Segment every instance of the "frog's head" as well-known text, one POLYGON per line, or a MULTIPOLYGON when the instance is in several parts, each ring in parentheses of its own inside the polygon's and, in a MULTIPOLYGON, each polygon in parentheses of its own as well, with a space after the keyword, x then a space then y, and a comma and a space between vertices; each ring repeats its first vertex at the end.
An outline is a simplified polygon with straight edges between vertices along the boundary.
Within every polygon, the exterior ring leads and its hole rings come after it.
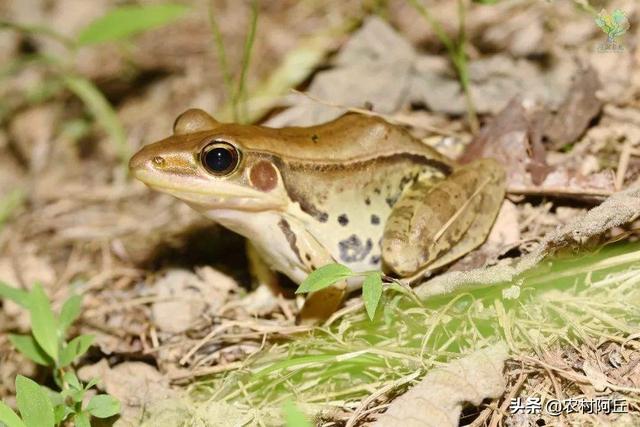
POLYGON ((287 205, 286 193, 275 157, 264 150, 253 149, 251 143, 254 138, 260 138, 261 127, 221 124, 201 109, 190 109, 178 117, 174 124, 174 134, 170 137, 144 147, 130 159, 129 167, 135 177, 153 189, 170 194, 186 202, 198 210, 227 209, 254 211, 279 209, 287 205))

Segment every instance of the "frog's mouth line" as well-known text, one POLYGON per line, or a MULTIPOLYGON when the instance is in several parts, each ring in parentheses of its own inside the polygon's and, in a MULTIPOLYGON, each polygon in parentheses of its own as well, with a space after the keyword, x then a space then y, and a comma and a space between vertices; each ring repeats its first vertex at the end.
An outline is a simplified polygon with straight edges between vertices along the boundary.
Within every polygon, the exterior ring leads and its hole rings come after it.
POLYGON ((259 192, 236 185, 231 185, 224 183, 220 183, 215 187, 215 191, 192 183, 181 185, 166 179, 160 178, 144 170, 138 170, 133 172, 134 177, 153 190, 165 193, 191 204, 211 208, 237 208, 245 210, 263 210, 256 207, 261 206, 265 206, 263 209, 271 208, 283 205, 279 198, 265 196, 265 193, 259 192), (247 209, 252 206, 254 209, 247 209))

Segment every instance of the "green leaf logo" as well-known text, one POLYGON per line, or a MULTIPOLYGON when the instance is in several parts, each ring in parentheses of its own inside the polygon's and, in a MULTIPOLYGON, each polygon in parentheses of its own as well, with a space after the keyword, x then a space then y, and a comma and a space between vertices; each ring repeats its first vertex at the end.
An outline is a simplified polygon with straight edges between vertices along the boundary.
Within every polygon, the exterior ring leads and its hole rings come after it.
POLYGON ((609 42, 613 42, 626 33, 630 26, 629 20, 623 10, 617 9, 610 15, 605 9, 602 9, 595 19, 597 25, 608 37, 609 42))

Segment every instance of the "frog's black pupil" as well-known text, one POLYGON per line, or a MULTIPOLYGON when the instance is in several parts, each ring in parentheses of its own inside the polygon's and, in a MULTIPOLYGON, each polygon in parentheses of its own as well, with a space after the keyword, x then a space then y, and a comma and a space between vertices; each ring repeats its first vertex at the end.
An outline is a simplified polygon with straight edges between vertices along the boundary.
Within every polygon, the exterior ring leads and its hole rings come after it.
POLYGON ((204 156, 203 161, 206 167, 211 171, 220 173, 225 172, 233 168, 235 159, 233 154, 230 148, 222 147, 216 147, 205 152, 204 156))

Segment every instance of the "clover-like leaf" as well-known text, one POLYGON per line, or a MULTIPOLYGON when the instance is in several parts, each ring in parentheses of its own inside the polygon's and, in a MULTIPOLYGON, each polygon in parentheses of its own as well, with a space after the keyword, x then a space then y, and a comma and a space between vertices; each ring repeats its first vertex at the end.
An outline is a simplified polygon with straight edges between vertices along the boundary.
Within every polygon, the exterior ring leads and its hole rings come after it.
POLYGON ((86 409, 92 416, 99 418, 107 418, 116 415, 120 412, 120 403, 115 397, 105 394, 101 394, 93 397, 89 402, 86 409))
POLYGON ((21 375, 17 375, 15 383, 16 387, 16 397, 17 405, 23 420, 27 427, 54 427, 54 412, 52 404, 46 392, 42 387, 32 380, 21 375))
POLYGON ((296 291, 296 294, 314 292, 328 287, 339 281, 349 277, 354 274, 351 269, 343 265, 335 263, 331 263, 319 268, 311 273, 301 284, 296 291))
POLYGON ((90 420, 90 416, 88 412, 82 411, 83 412, 76 413, 73 418, 75 426, 76 427, 91 427, 90 420))
POLYGON ((69 365, 77 358, 84 354, 89 348, 94 341, 94 337, 91 335, 80 335, 69 342, 62 350, 60 354, 60 359, 59 363, 60 367, 65 367, 69 365))
POLYGON ((0 401, 0 424, 4 423, 8 427, 26 427, 26 425, 14 411, 7 405, 4 402, 0 401))
POLYGON ((367 275, 363 283, 362 290, 365 308, 370 319, 373 319, 382 294, 382 281, 380 273, 375 272, 367 275))

